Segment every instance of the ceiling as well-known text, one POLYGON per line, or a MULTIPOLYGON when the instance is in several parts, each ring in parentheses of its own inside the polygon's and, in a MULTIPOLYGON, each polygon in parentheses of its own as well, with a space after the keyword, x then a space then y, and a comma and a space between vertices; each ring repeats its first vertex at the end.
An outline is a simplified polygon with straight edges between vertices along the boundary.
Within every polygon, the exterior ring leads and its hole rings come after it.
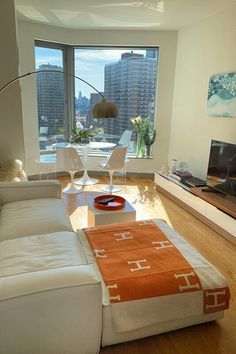
POLYGON ((161 1, 149 0, 145 1, 139 0, 67 0, 15 0, 16 9, 18 18, 25 20, 61 27, 75 29, 83 28, 86 29, 144 29, 167 30, 178 30, 184 27, 198 22, 234 4, 236 0, 165 0, 161 1))

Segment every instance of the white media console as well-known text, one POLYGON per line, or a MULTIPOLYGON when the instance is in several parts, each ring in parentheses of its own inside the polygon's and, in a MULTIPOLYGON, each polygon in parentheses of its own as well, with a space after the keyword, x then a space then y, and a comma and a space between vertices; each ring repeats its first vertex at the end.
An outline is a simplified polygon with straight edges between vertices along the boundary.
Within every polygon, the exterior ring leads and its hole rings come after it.
MULTIPOLYGON (((206 193, 206 198, 204 193, 198 193, 198 196, 190 192, 190 188, 186 187, 177 181, 174 181, 171 177, 162 174, 158 172, 155 172, 154 180, 156 184, 159 191, 174 201, 203 222, 227 239, 232 243, 236 245, 236 218, 229 215, 212 204, 212 203, 208 201, 212 198, 207 195, 210 193, 206 193)), ((233 209, 236 210, 236 206, 233 201, 233 209)), ((223 206, 223 210, 228 209, 223 206)), ((233 210, 233 215, 235 213, 233 210)))

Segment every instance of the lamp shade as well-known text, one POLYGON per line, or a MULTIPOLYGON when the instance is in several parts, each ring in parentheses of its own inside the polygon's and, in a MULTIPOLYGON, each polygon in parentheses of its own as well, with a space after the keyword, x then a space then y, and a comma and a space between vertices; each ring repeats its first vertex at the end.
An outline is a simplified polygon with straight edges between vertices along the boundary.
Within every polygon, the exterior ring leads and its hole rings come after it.
POLYGON ((94 118, 98 119, 109 118, 116 118, 118 115, 118 110, 116 105, 112 102, 104 98, 103 97, 100 101, 95 104, 92 110, 93 119, 94 118))

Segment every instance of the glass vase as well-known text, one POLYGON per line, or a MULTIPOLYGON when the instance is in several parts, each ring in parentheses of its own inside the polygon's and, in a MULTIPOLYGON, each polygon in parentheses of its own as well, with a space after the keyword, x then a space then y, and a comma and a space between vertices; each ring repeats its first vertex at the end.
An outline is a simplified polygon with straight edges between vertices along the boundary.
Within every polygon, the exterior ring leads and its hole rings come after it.
POLYGON ((145 147, 146 151, 146 157, 149 158, 151 157, 152 151, 152 147, 150 145, 146 145, 145 147))
POLYGON ((143 158, 145 154, 145 147, 143 139, 143 134, 142 132, 138 132, 137 135, 137 143, 136 156, 139 158, 143 158))

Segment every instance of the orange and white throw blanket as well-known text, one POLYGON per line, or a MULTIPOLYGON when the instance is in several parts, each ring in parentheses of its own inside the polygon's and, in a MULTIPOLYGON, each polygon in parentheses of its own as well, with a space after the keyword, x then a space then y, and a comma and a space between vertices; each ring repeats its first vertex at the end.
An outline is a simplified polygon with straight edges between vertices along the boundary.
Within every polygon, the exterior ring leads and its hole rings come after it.
MULTIPOLYGON (((180 311, 175 309, 176 316, 185 316, 186 308, 191 314, 196 310, 202 314, 208 314, 226 309, 229 305, 229 289, 222 275, 193 248, 184 241, 178 234, 162 221, 145 220, 133 222, 107 225, 84 229, 83 231, 88 240, 109 295, 111 304, 124 303, 150 298, 157 298, 157 302, 162 300, 168 312, 168 301, 175 297, 175 307, 178 307, 178 299, 181 307, 186 307, 180 311), (193 302, 194 311, 192 311, 187 299, 193 302), (202 307, 201 312, 196 300, 199 299, 202 307)), ((127 315, 127 304, 124 311, 127 315)), ((172 319, 168 315, 166 320, 172 319)), ((119 311, 125 308, 120 306, 119 311)))

